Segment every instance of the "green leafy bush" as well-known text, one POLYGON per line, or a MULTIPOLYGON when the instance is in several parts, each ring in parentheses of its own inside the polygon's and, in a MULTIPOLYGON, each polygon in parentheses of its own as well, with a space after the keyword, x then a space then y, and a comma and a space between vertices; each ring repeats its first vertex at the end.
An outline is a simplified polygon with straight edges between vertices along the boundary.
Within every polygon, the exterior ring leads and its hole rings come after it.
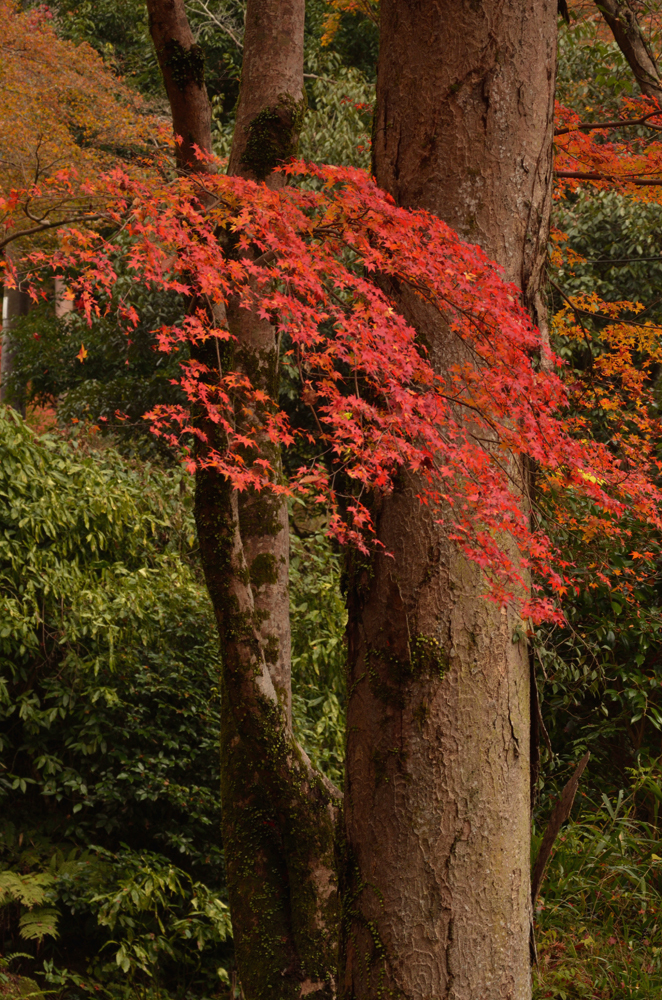
MULTIPOLYGON (((154 990, 164 995, 210 997, 225 989, 232 957, 220 838, 217 681, 220 662, 213 615, 197 564, 190 478, 183 471, 124 459, 102 438, 36 437, 13 411, 0 407, 0 941, 4 953, 20 953, 10 967, 39 978, 47 990, 81 997, 90 984, 118 997, 154 990)), ((292 536, 292 594, 294 710, 296 730, 314 762, 336 781, 342 783, 344 731, 344 606, 339 588, 341 560, 319 526, 292 536)))
POLYGON ((5 953, 42 941, 40 955, 53 962, 118 990, 125 981, 166 981, 173 995, 196 984, 198 995, 213 994, 222 985, 217 971, 231 955, 220 842, 217 683, 219 655, 212 613, 194 559, 190 488, 184 473, 125 461, 110 447, 97 450, 58 438, 35 439, 20 418, 5 408, 0 410, 0 712, 0 929, 5 953))
POLYGON ((344 765, 346 647, 345 640, 346 609, 340 590, 342 559, 319 527, 307 533, 292 533, 290 560, 290 594, 292 621, 293 714, 295 730, 313 763, 342 788, 344 765))

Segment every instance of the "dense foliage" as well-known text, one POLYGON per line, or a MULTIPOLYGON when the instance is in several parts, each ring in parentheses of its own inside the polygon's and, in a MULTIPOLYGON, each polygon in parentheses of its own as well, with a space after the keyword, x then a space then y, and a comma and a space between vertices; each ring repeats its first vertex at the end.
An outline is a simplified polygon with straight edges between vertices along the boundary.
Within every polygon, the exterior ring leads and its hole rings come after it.
MULTIPOLYGON (((16 328, 19 351, 15 379, 29 383, 30 400, 54 406, 67 435, 37 439, 15 416, 0 413, 0 601, 1 747, 0 909, 5 991, 27 989, 14 973, 32 976, 36 988, 79 998, 92 990, 119 997, 147 993, 202 997, 218 995, 232 978, 232 948, 219 839, 216 682, 219 657, 210 610, 196 563, 188 477, 177 469, 173 449, 158 446, 142 418, 147 409, 184 401, 174 385, 181 358, 155 351, 158 327, 175 328, 182 320, 181 303, 166 289, 137 284, 116 252, 116 282, 90 327, 79 310, 56 320, 48 300, 16 328), (139 317, 129 339, 115 318, 119 304, 139 317)), ((537 998, 620 1000, 662 991, 662 840, 659 832, 662 620, 658 535, 632 515, 618 537, 585 532, 594 514, 588 499, 553 487, 538 496, 539 521, 576 571, 563 601, 564 623, 537 629, 533 645, 545 729, 535 817, 534 852, 556 793, 585 749, 593 753, 572 822, 558 840, 537 907, 537 998)), ((558 190, 552 258, 553 345, 578 393, 585 432, 609 448, 640 398, 644 418, 656 419, 659 405, 661 264, 658 198, 619 184, 573 183, 558 190), (619 409, 584 405, 586 398, 619 400, 619 409)), ((36 85, 12 113, 29 145, 31 113, 56 113, 59 138, 83 169, 114 156, 142 171, 145 149, 130 89, 118 89, 117 107, 104 103, 114 69, 151 100, 161 88, 141 2, 112 0, 94 4, 57 0, 47 27, 52 37, 92 45, 105 61, 92 62, 94 86, 83 133, 73 134, 66 101, 42 105, 36 85), (106 108, 106 128, 89 132, 97 108, 106 108)), ((342 778, 344 736, 342 559, 324 533, 325 519, 294 505, 291 584, 295 729, 314 762, 338 783, 342 778)), ((306 67, 309 108, 301 141, 304 158, 351 167, 367 167, 377 28, 355 3, 308 6, 306 67)), ((624 58, 594 18, 562 31, 558 95, 565 109, 562 125, 633 113, 636 89, 624 58)), ((215 150, 222 157, 229 151, 241 53, 242 5, 191 1, 188 15, 206 51, 207 82, 214 104, 215 150)), ((612 140, 574 132, 559 143, 566 168, 619 170, 616 156, 636 158, 640 169, 656 167, 649 132, 619 130, 612 140)), ((298 371, 293 361, 283 380, 281 406, 298 431, 307 431, 308 409, 294 402, 298 371)), ((70 86, 80 96, 86 65, 72 60, 70 86)), ((289 472, 310 458, 300 438, 289 472)), ((37 45, 34 55, 52 72, 53 55, 37 45)), ((304 185, 318 191, 322 184, 309 175, 304 185)))
POLYGON ((54 439, 37 440, 20 420, 4 409, 0 419, 2 459, 0 482, 2 536, 0 542, 2 692, 2 847, 3 935, 5 951, 26 951, 25 940, 45 940, 40 954, 48 961, 102 981, 143 973, 185 983, 213 980, 229 930, 218 829, 218 710, 216 700, 218 653, 207 598, 191 562, 192 529, 182 473, 126 465, 110 447, 97 451, 54 439))
MULTIPOLYGON (((211 609, 196 567, 188 474, 123 460, 111 446, 83 439, 36 438, 20 419, 4 408, 0 413, 0 657, 2 684, 1 733, 0 909, 3 954, 33 952, 32 975, 51 988, 90 981, 111 994, 150 983, 171 993, 214 994, 227 979, 231 958, 229 916, 224 896, 218 803, 218 649, 211 609)), ((293 538, 293 666, 299 682, 295 714, 301 738, 316 763, 337 779, 342 769, 342 604, 338 592, 338 560, 318 530, 293 538)))

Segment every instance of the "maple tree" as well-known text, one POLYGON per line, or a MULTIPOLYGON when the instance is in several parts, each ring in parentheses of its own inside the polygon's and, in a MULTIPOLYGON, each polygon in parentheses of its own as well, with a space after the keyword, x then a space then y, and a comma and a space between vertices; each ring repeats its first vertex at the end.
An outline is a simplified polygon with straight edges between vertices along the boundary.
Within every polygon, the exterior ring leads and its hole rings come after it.
MULTIPOLYGON (((213 368, 195 358, 184 363, 181 382, 189 407, 157 406, 150 415, 156 431, 176 445, 180 437, 206 440, 191 415, 202 410, 221 433, 222 444, 212 442, 196 457, 186 445, 190 471, 201 465, 219 472, 239 492, 249 488, 302 497, 331 508, 330 529, 366 553, 375 533, 363 497, 369 489, 388 494, 401 467, 422 474, 421 503, 450 505, 458 541, 492 578, 494 600, 513 600, 523 564, 508 554, 504 532, 516 539, 527 566, 561 595, 572 581, 545 535, 532 529, 503 461, 503 453, 526 454, 554 475, 556 484, 586 497, 594 506, 594 530, 619 531, 618 515, 627 509, 657 525, 656 426, 646 409, 646 368, 633 369, 632 352, 649 344, 650 362, 657 356, 654 324, 640 330, 626 323, 608 327, 603 337, 614 349, 597 363, 604 377, 623 376, 623 398, 601 399, 601 408, 621 418, 630 397, 638 397, 640 434, 623 435, 618 456, 604 442, 582 439, 583 417, 565 415, 569 396, 560 368, 520 304, 518 291, 478 247, 464 243, 447 225, 427 212, 398 209, 362 171, 294 162, 281 169, 290 178, 315 178, 323 183, 319 192, 290 187, 275 191, 254 182, 213 172, 153 190, 116 171, 103 180, 107 219, 115 218, 128 238, 122 250, 135 277, 146 284, 189 296, 198 306, 178 324, 158 330, 159 349, 174 353, 183 345, 212 343, 217 361, 213 368), (246 375, 222 364, 234 337, 205 306, 230 301, 265 318, 277 315, 285 365, 297 371, 303 403, 313 411, 316 430, 294 426, 277 402, 246 375), (440 378, 417 342, 415 330, 394 310, 392 300, 369 278, 372 272, 405 282, 442 315, 471 355, 440 378), (316 457, 300 467, 287 484, 274 480, 275 462, 263 448, 263 437, 285 448, 302 438, 315 445, 316 457), (257 257, 226 254, 220 232, 230 234, 237 251, 254 249, 257 257), (248 414, 262 411, 264 421, 236 424, 235 410, 248 414)), ((70 289, 90 320, 104 311, 103 297, 116 279, 118 249, 107 237, 73 229, 62 232, 58 249, 31 253, 30 263, 75 275, 70 289)), ((594 298, 570 302, 556 319, 567 337, 577 308, 617 316, 629 303, 601 303, 594 298)), ((523 616, 554 614, 552 600, 541 596, 524 605, 523 616)), ((119 318, 129 332, 139 314, 119 304, 119 318)))
MULTIPOLYGON (((146 164, 159 152, 161 123, 146 111, 138 95, 122 85, 89 45, 76 46, 60 39, 54 29, 52 12, 44 5, 23 11, 11 0, 3 0, 0 11, 5 27, 2 44, 2 91, 0 113, 4 126, 0 147, 0 254, 16 258, 40 241, 52 242, 62 224, 91 224, 104 218, 105 197, 93 184, 100 171, 108 170, 119 158, 131 176, 140 176, 146 164)), ((6 286, 6 308, 0 398, 22 408, 22 389, 10 383, 15 362, 11 331, 15 319, 29 309, 29 297, 19 284, 15 289, 6 286)))
MULTIPOLYGON (((249 21, 246 47, 256 66, 244 74, 247 107, 227 177, 210 154, 204 84, 192 56, 178 72, 155 31, 178 134, 179 178, 114 166, 79 189, 103 207, 103 221, 123 235, 119 244, 108 228, 63 228, 54 249, 31 250, 28 265, 68 276, 79 307, 91 319, 107 310, 119 251, 140 283, 183 295, 189 303, 185 320, 158 331, 164 351, 193 350, 180 379, 190 407, 159 407, 152 413, 155 429, 175 442, 183 434, 204 505, 198 513, 207 572, 226 654, 225 757, 236 739, 242 747, 235 773, 226 761, 226 796, 247 796, 246 771, 263 754, 252 795, 251 817, 279 830, 278 836, 247 834, 259 879, 273 862, 278 872, 274 883, 258 889, 242 871, 236 804, 224 800, 231 896, 244 985, 252 997, 273 989, 283 961, 290 962, 281 995, 296 995, 302 982, 319 993, 333 974, 337 936, 331 832, 337 795, 310 767, 290 734, 285 643, 274 650, 264 624, 272 613, 257 601, 271 587, 283 587, 283 574, 267 536, 287 542, 282 520, 286 497, 302 498, 330 509, 330 529, 357 550, 358 577, 364 560, 395 558, 380 530, 383 506, 405 486, 432 526, 444 522, 445 539, 485 572, 496 605, 515 604, 522 618, 559 615, 553 598, 574 585, 572 571, 530 512, 523 458, 536 464, 539 488, 583 501, 585 536, 629 537, 631 516, 659 528, 657 425, 647 410, 646 372, 632 363, 633 353, 646 345, 654 358, 654 331, 619 322, 608 329, 609 350, 597 366, 607 385, 618 381, 623 397, 599 404, 616 426, 598 440, 578 404, 577 386, 565 386, 562 371, 521 302, 522 293, 478 247, 462 240, 438 215, 381 191, 363 172, 287 161, 299 126, 297 83, 287 90, 276 73, 266 94, 252 90, 265 23, 254 26, 257 41, 251 50, 249 21), (299 425, 280 408, 277 391, 277 364, 298 377, 301 402, 313 418, 299 425), (251 966, 250 950, 274 935, 288 909, 299 920, 261 971, 251 966), (281 451, 303 441, 313 457, 286 482, 282 474, 281 451), (421 336, 421 314, 455 347, 444 365, 421 336), (256 899, 282 908, 271 924, 255 927, 256 899), (269 157, 257 160, 250 127, 257 120, 269 157), (245 529, 251 513, 276 522, 266 533, 245 529), (283 865, 290 873, 294 901, 280 901, 283 865), (527 594, 532 571, 539 582, 527 594)), ((593 181, 649 189, 657 171, 656 147, 627 140, 612 145, 595 140, 598 128, 559 108, 557 174, 569 181, 593 181)), ((447 653, 422 631, 404 674, 427 673, 433 686, 443 683, 447 653)), ((576 299, 556 320, 566 335, 579 335, 578 311, 618 313, 619 306, 576 299)), ((33 185, 17 185, 5 206, 9 233, 34 194, 33 185)), ((56 202, 77 175, 71 169, 49 177, 49 193, 56 202)), ((655 125, 655 109, 647 102, 630 102, 630 118, 655 125)), ((118 318, 129 332, 139 319, 134 309, 120 302, 118 318)), ((378 973, 359 987, 368 995, 378 987, 378 973)), ((173 35, 186 54, 192 40, 173 35)), ((162 22, 165 41, 173 25, 162 22)), ((485 589, 473 579, 474 596, 485 589)))
POLYGON ((52 23, 52 15, 45 5, 22 12, 12 0, 3 0, 0 11, 5 29, 2 42, 3 84, 0 111, 5 128, 2 139, 0 251, 17 240, 29 240, 65 224, 93 222, 100 216, 92 181, 120 159, 129 175, 139 176, 144 166, 158 152, 161 123, 147 111, 138 95, 122 84, 89 45, 76 46, 59 38, 52 23))

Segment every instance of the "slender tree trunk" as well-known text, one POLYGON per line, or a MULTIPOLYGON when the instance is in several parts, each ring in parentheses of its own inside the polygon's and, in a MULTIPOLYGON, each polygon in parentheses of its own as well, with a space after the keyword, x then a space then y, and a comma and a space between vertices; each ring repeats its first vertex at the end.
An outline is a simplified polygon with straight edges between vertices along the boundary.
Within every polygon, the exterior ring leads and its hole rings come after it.
MULTIPOLYGON (((22 388, 13 384, 9 381, 15 370, 15 348, 12 336, 12 329, 17 319, 29 313, 30 303, 30 296, 19 288, 4 288, 2 320, 2 333, 0 363, 0 402, 5 404, 15 409, 24 416, 25 412, 25 403, 24 392, 22 388)), ((4 253, 10 253, 8 248, 4 253)))
POLYGON ((207 169, 206 165, 196 157, 194 146, 207 153, 211 152, 211 110, 204 80, 204 53, 194 40, 188 21, 183 0, 146 0, 150 32, 162 73, 173 119, 173 132, 179 140, 175 147, 176 159, 181 170, 201 173, 207 169))
MULTIPOLYGON (((263 492, 239 495, 214 471, 200 467, 196 474, 196 520, 204 571, 219 627, 223 653, 221 749, 223 840, 239 977, 247 1000, 287 1000, 305 995, 330 998, 334 994, 337 965, 337 891, 335 873, 335 838, 339 793, 315 771, 291 734, 290 630, 288 588, 288 511, 283 499, 263 492)), ((295 152, 303 109, 303 0, 249 0, 247 7, 242 83, 229 171, 278 187, 284 179, 272 169, 295 152)), ((193 42, 182 0, 148 0, 151 28, 171 105, 175 133, 183 139, 177 150, 180 170, 197 172, 208 169, 195 155, 195 145, 206 151, 211 148, 209 107, 202 77, 197 73, 203 56, 193 42)), ((216 320, 227 324, 236 341, 222 356, 223 368, 250 373, 252 383, 277 400, 279 362, 274 327, 231 302, 216 306, 216 320)), ((215 345, 196 348, 211 371, 216 369, 215 345)), ((213 444, 217 428, 201 415, 199 425, 213 444)), ((269 454, 276 479, 281 474, 279 453, 269 454)))
POLYGON ((645 38, 634 10, 629 3, 616 0, 596 0, 596 5, 610 28, 617 43, 628 63, 643 94, 662 102, 662 84, 654 55, 645 38))
MULTIPOLYGON (((526 1000, 530 995, 530 671, 522 624, 514 613, 485 601, 480 573, 462 557, 449 537, 449 513, 433 515, 416 499, 421 486, 405 474, 393 494, 374 509, 377 533, 387 552, 353 568, 350 592, 350 664, 345 806, 347 845, 342 985, 345 997, 453 1000, 526 1000)), ((541 289, 549 222, 557 11, 548 0, 489 0, 481 5, 464 0, 383 0, 373 154, 376 180, 402 206, 426 208, 442 217, 468 241, 480 244, 520 287, 536 320, 546 319, 541 289)), ((465 357, 441 319, 405 288, 389 287, 402 312, 418 330, 439 373, 465 357)), ((513 458, 509 471, 524 493, 524 469, 513 458)))

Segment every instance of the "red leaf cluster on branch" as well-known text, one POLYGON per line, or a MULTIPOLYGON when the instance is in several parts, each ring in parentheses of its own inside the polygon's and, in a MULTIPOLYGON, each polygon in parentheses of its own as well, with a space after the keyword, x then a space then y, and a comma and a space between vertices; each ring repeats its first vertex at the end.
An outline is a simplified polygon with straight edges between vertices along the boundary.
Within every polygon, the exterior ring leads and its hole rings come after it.
MULTIPOLYGON (((294 184, 277 191, 243 179, 213 173, 150 187, 116 170, 100 181, 123 233, 122 242, 112 242, 91 231, 67 230, 56 253, 32 255, 33 264, 77 272, 73 291, 90 319, 109 304, 118 252, 124 253, 138 282, 187 295, 192 305, 183 324, 158 331, 160 349, 169 352, 193 344, 193 359, 183 364, 181 382, 191 410, 160 406, 150 414, 156 432, 176 441, 183 434, 194 435, 204 444, 188 467, 199 461, 228 477, 236 489, 256 488, 303 495, 330 506, 335 535, 364 549, 371 540, 370 494, 390 491, 403 468, 416 474, 421 501, 438 509, 466 554, 484 568, 496 600, 512 599, 524 572, 535 571, 557 595, 571 586, 571 574, 544 533, 531 526, 528 505, 514 484, 513 463, 524 458, 553 473, 555 485, 586 498, 598 523, 615 535, 626 511, 661 527, 653 444, 639 445, 636 459, 621 442, 618 451, 577 435, 577 424, 565 418, 566 392, 555 358, 540 366, 541 338, 520 303, 519 294, 481 250, 465 243, 441 220, 425 212, 400 209, 361 170, 296 163, 284 168, 293 180, 305 181, 308 191, 294 184), (316 431, 293 428, 278 402, 221 359, 230 355, 234 337, 223 319, 229 301, 276 324, 282 349, 299 371, 302 401, 314 411, 316 431), (459 345, 464 362, 436 372, 417 333, 396 310, 384 289, 394 284, 424 301, 459 345), (269 448, 291 446, 299 434, 317 449, 317 457, 285 485, 274 475, 269 448), (195 346, 215 342, 214 365, 196 360, 195 346), (213 443, 203 428, 212 422, 217 432, 213 443)), ((538 596, 522 610, 537 619, 558 615, 550 599, 538 596)), ((120 319, 129 329, 138 317, 125 311, 120 319)))
POLYGON ((627 98, 623 103, 623 115, 619 120, 607 115, 604 121, 582 122, 578 114, 556 102, 556 149, 555 168, 556 176, 566 185, 575 186, 579 183, 590 183, 628 191, 638 188, 653 188, 662 185, 662 145, 656 137, 662 128, 662 112, 654 98, 627 98), (613 132, 618 136, 614 141, 613 132))

